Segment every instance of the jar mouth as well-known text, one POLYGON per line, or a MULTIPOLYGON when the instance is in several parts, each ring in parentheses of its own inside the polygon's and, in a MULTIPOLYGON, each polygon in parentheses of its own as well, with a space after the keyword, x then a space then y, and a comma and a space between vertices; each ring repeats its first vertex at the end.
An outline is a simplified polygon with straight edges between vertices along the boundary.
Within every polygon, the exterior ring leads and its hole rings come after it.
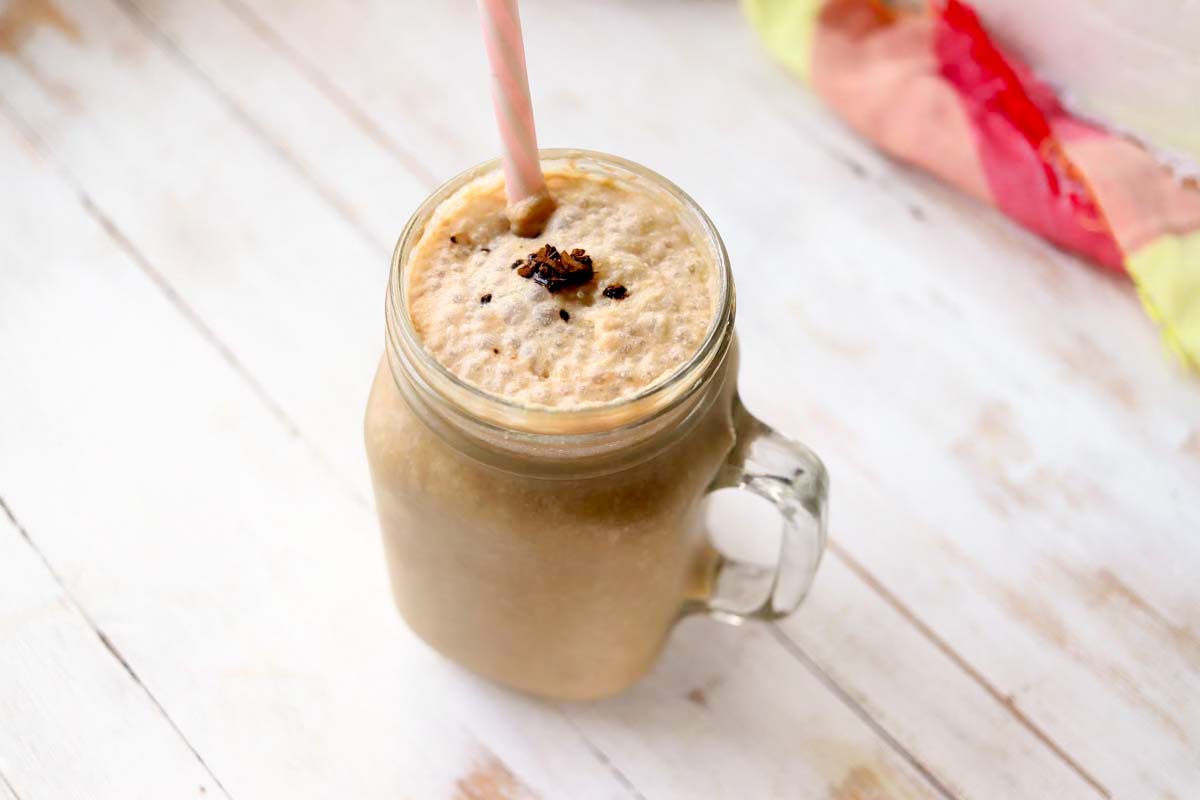
POLYGON ((674 183, 635 162, 600 152, 576 149, 541 149, 540 161, 570 161, 574 166, 647 182, 678 202, 704 236, 717 264, 718 280, 717 311, 699 347, 686 361, 630 396, 580 407, 560 408, 523 403, 494 395, 456 375, 434 357, 416 332, 407 303, 405 271, 409 255, 438 206, 461 187, 477 178, 500 169, 500 159, 489 160, 465 170, 441 185, 418 208, 405 225, 393 254, 387 292, 386 313, 389 361, 394 369, 401 367, 425 401, 447 406, 454 416, 466 415, 473 424, 483 424, 499 433, 512 432, 535 436, 574 439, 582 435, 616 431, 641 425, 677 407, 706 383, 706 377, 718 371, 732 340, 735 300, 730 262, 724 243, 711 220, 694 200, 674 183))

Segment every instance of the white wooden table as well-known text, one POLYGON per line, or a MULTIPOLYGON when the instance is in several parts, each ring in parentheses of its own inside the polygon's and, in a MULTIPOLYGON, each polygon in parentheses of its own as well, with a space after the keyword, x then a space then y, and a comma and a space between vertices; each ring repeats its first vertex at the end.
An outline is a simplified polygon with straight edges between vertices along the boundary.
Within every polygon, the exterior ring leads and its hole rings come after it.
POLYGON ((489 685, 438 658, 406 630, 391 608, 360 442, 360 413, 382 341, 382 297, 390 248, 409 212, 437 182, 496 151, 473 2, 246 0, 0 0, 0 727, 0 798, 651 798, 1200 798, 1200 383, 1169 363, 1130 288, 1037 241, 991 211, 875 154, 762 54, 732 1, 525 2, 523 8, 542 144, 612 151, 650 165, 687 188, 713 216, 735 260, 746 404, 819 450, 833 474, 832 543, 810 600, 786 623, 733 629, 699 618, 678 627, 657 670, 625 696, 588 705, 542 703, 489 685))

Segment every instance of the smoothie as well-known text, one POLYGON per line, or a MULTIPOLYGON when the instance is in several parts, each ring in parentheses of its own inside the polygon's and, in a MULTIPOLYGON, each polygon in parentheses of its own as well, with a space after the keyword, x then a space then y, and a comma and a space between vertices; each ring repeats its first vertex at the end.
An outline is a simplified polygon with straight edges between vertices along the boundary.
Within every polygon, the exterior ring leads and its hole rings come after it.
POLYGON ((509 225, 500 170, 486 164, 448 183, 417 211, 398 244, 388 291, 387 347, 367 404, 366 444, 396 606, 412 629, 439 652, 486 677, 532 693, 559 698, 593 698, 629 687, 650 667, 675 621, 688 610, 707 610, 728 621, 787 614, 807 591, 823 540, 824 473, 813 454, 749 416, 737 401, 733 293, 725 251, 711 223, 685 194, 649 170, 610 156, 570 152, 541 162, 556 206, 536 238, 519 237, 509 225), (744 486, 778 505, 786 527, 778 574, 766 574, 718 559, 702 527, 702 498, 714 486, 744 486), (751 604, 732 609, 712 590, 719 570, 721 588, 740 575, 751 604))
POLYGON ((383 359, 370 395, 366 420, 367 447, 396 602, 408 625, 436 649, 485 676, 541 695, 581 698, 610 694, 630 684, 649 667, 688 596, 703 596, 713 563, 698 517, 699 499, 733 446, 731 356, 717 352, 691 397, 645 433, 621 432, 641 417, 637 398, 647 398, 698 355, 726 303, 723 254, 699 215, 651 179, 599 170, 569 159, 545 164, 546 179, 558 205, 536 240, 511 232, 499 170, 469 179, 439 202, 402 248, 393 281, 403 282, 404 308, 419 347, 450 373, 488 399, 555 416, 554 453, 571 448, 573 413, 613 409, 611 433, 587 425, 589 443, 600 437, 615 451, 642 450, 628 465, 574 478, 568 457, 560 474, 547 474, 545 452, 518 452, 502 465, 483 463, 456 440, 458 431, 415 395, 406 359, 383 359))

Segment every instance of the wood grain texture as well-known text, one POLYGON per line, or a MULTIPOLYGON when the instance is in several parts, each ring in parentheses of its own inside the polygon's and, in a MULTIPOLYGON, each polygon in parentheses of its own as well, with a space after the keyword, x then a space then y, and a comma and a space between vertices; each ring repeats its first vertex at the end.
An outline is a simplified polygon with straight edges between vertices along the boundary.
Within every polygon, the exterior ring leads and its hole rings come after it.
POLYGON ((34 32, 43 27, 50 28, 74 40, 79 40, 79 29, 49 0, 9 0, 0 12, 0 52, 17 53, 25 42, 34 32))
MULTIPOLYGON (((5 268, 0 277, 0 340, 22 346, 0 348, 0 373, 23 391, 6 396, 0 428, 0 480, 5 499, 88 614, 233 797, 445 797, 481 758, 499 758, 530 787, 621 798, 625 790, 557 713, 526 702, 491 720, 486 708, 458 705, 471 678, 445 666, 398 623, 390 604, 373 515, 322 466, 188 320, 55 171, 0 123, 0 180, 21 190, 26 206, 0 220, 5 268), (545 763, 536 754, 551 747, 562 757, 545 763), (509 726, 522 730, 520 738, 495 735, 509 726)), ((21 742, 0 752, 30 769, 27 753, 52 746, 49 733, 5 729, 21 742)), ((104 740, 81 740, 80 751, 105 755, 104 740)), ((61 691, 53 672, 39 691, 61 691)))
POLYGON ((87 800, 227 797, 207 769, 78 608, 4 509, 0 507, 0 721, 0 798, 54 798, 87 800))
MULTIPOLYGON (((17 69, 11 113, 33 129, 67 176, 60 181, 47 163, 5 159, 16 176, 34 184, 32 213, 57 220, 50 230, 20 227, 5 231, 21 268, 7 274, 5 317, 25 342, 3 369, 28 390, 12 402, 14 424, 0 427, 3 450, 38 463, 0 472, 0 483, 45 542, 48 555, 75 579, 81 600, 103 625, 113 620, 112 640, 236 797, 281 793, 291 796, 441 796, 473 784, 478 766, 498 759, 520 785, 541 796, 638 796, 628 777, 561 710, 487 686, 440 662, 397 623, 387 601, 373 517, 350 488, 341 488, 261 387, 253 382, 185 295, 170 285, 172 250, 155 251, 154 261, 122 226, 128 223, 153 242, 135 217, 114 217, 83 189, 96 143, 46 123, 17 69), (108 253, 55 253, 54 243, 77 237, 75 225, 108 235, 108 253), (57 480, 82 482, 76 505, 55 503, 57 480), (38 315, 49 298, 65 308, 74 336, 64 336, 59 316, 38 315), (119 485, 93 479, 119 450, 119 485), (78 381, 91 388, 82 407, 71 391, 78 381), (74 266, 89 263, 89 280, 77 282, 74 266), (82 371, 58 371, 56 363, 81 361, 82 371)), ((802 690, 767 705, 766 729, 788 730, 803 718, 813 730, 835 732, 866 766, 913 798, 936 794, 915 769, 769 638, 759 644, 802 690)), ((106 65, 105 54, 136 39, 119 11, 87 21, 100 6, 63 6, 78 20, 91 49, 47 66, 64 85, 106 65)), ((137 102, 205 105, 184 75, 149 50, 138 69, 108 73, 109 96, 142 95, 137 102)), ((773 735, 753 745, 753 757, 789 777, 788 785, 815 795, 827 787, 819 758, 791 765, 794 744, 773 735)), ((683 785, 702 786, 730 747, 746 747, 719 718, 709 718, 698 757, 715 766, 689 771, 683 785)), ((208 138, 221 142, 225 162, 264 158, 263 145, 230 113, 227 128, 209 119, 208 138)), ((104 143, 121 153, 124 120, 96 112, 97 124, 109 125, 104 143)), ((160 141, 131 125, 126 134, 152 149, 166 149, 175 132, 163 128, 160 141)), ((640 719, 625 712, 616 727, 643 728, 640 719)), ((704 629, 690 633, 694 649, 707 647, 704 629)), ((273 176, 274 192, 288 185, 288 170, 273 176)), ((671 698, 675 712, 692 707, 681 694, 671 698)), ((216 238, 207 243, 215 249, 245 244, 216 238)), ((670 728, 657 730, 655 740, 673 741, 670 728)))
POLYGON ((530 67, 543 140, 630 155, 679 181, 714 217, 733 253, 739 293, 744 395, 755 412, 810 441, 832 466, 837 544, 807 608, 779 629, 727 630, 697 619, 680 626, 655 674, 626 696, 588 707, 547 707, 476 681, 435 659, 391 617, 363 473, 357 414, 381 340, 380 306, 389 245, 412 207, 435 182, 495 153, 472 4, 362 4, 350 12, 280 0, 74 0, 31 16, 0 61, 0 107, 30 130, 54 164, 17 136, 4 136, 0 169, 23 210, 0 223, 0 373, 30 390, 1 401, 0 482, 55 566, 234 795, 686 797, 701 796, 1187 796, 1200 775, 1199 589, 1188 578, 1200 564, 1200 391, 1168 367, 1131 293, 939 187, 877 157, 760 56, 731 3, 690 3, 522 4, 530 41, 563 42, 588 29, 587 56, 562 67, 553 48, 530 48, 530 67), (61 504, 62 485, 80 496, 76 507, 61 504))
MULTIPOLYGON (((246 18, 245 14, 235 16, 218 3, 207 6, 142 4, 134 12, 145 12, 147 21, 167 40, 167 46, 187 62, 204 71, 226 96, 232 98, 246 114, 271 107, 271 94, 261 87, 270 87, 271 93, 287 86, 287 93, 298 105, 318 103, 311 88, 294 69, 294 59, 285 52, 282 62, 270 69, 261 66, 256 81, 242 80, 243 69, 240 60, 225 57, 225 51, 232 46, 239 52, 257 52, 259 65, 272 65, 272 57, 280 55, 269 48, 270 35, 252 22, 240 28, 237 21, 246 18)), ((352 131, 344 130, 343 116, 326 93, 322 95, 326 105, 317 104, 305 115, 316 121, 305 129, 331 129, 315 138, 302 130, 299 135, 275 111, 262 114, 264 128, 278 149, 294 153, 305 165, 321 163, 321 150, 313 143, 335 136, 348 137, 352 131)), ((364 205, 353 213, 369 214, 367 185, 359 183, 354 176, 332 171, 326 174, 333 187, 327 194, 358 198, 364 205)), ((1052 758, 1039 763, 1046 775, 1026 765, 1025 773, 1044 783, 1057 781, 1069 786, 1072 779, 1065 767, 1055 764, 1052 758)), ((962 783, 986 792, 988 771, 978 772, 979 778, 970 778, 971 771, 963 770, 962 783)), ((959 677, 967 693, 985 705, 992 702, 982 692, 969 686, 969 679, 959 677)), ((360 132, 363 152, 383 157, 360 132)), ((388 205, 387 198, 378 197, 370 204, 379 207, 388 205)), ((1024 759, 1026 754, 1018 741, 1011 748, 1024 759)), ((1001 740, 992 743, 993 749, 1007 749, 1009 744, 1001 740)), ((871 611, 863 609, 863 617, 876 616, 871 611)), ((859 596, 871 604, 869 593, 859 596)), ((939 751, 930 741, 929 752, 939 751)), ((376 163, 381 173, 385 166, 376 163)))
POLYGON ((987 693, 897 611, 884 605, 869 583, 865 583, 837 557, 826 559, 820 580, 798 614, 780 624, 783 635, 870 715, 886 727, 887 733, 919 755, 956 797, 1100 797, 1100 791, 1010 712, 1010 708, 987 693))
MULTIPOLYGON (((1195 584, 1180 579, 1197 561, 1197 472, 1183 445, 1200 426, 1198 387, 1172 369, 1129 289, 1034 240, 994 214, 885 161, 847 134, 784 75, 748 53, 753 44, 728 5, 622 3, 580 7, 569 18, 534 2, 524 13, 532 40, 563 41, 576 29, 621 32, 589 39, 589 56, 563 71, 531 63, 537 107, 554 109, 539 123, 546 143, 591 146, 631 155, 680 180, 715 217, 733 252, 740 293, 745 395, 762 416, 808 436, 830 459, 834 475, 849 475, 879 491, 865 507, 851 485, 848 517, 835 505, 836 534, 856 557, 956 650, 989 692, 1009 700, 1015 716, 1074 753, 1104 792, 1183 792, 1196 781, 1197 672, 1184 641, 1197 630, 1195 584), (1131 619, 1118 603, 1097 604, 1086 581, 1042 580, 1046 561, 1115 576, 1161 618, 1131 619), (1057 628, 1079 625, 1083 643, 1047 634, 1057 616, 1029 608, 1062 608, 1057 628), (1114 712, 1133 730, 1097 736, 1114 712), (1142 659, 1145 623, 1163 658, 1142 659), (712 135, 671 136, 681 123, 712 135)), ((306 7, 269 0, 252 0, 251 11, 278 31, 293 56, 320 67, 341 95, 445 175, 461 166, 461 151, 489 155, 492 133, 484 126, 444 127, 485 98, 483 85, 465 78, 447 92, 440 53, 459 52, 471 60, 473 31, 450 20, 471 10, 465 3, 402 11, 384 4, 330 27, 306 7)))
POLYGON ((49 34, 29 41, 19 60, 0 60, 5 102, 42 138, 76 183, 133 243, 186 311, 225 347, 227 358, 258 386, 277 412, 331 462, 333 479, 365 487, 365 462, 361 446, 361 419, 347 411, 347 397, 365 396, 382 338, 379 321, 388 249, 370 244, 353 223, 338 214, 289 157, 244 122, 237 112, 150 38, 131 16, 107 0, 101 3, 58 4, 81 31, 80 43, 49 34), (309 417, 287 417, 279 404, 287 397, 301 398, 309 417), (333 364, 334 370, 314 375, 313 364, 333 364), (319 354, 308 349, 316 341, 325 341, 319 354))
POLYGON ((572 719, 646 797, 805 797, 804 785, 817 797, 844 782, 854 772, 872 774, 889 798, 946 797, 935 778, 927 783, 914 780, 914 768, 878 736, 862 736, 863 722, 849 714, 830 714, 829 707, 840 703, 809 671, 801 670, 786 649, 776 646, 769 628, 760 625, 734 630, 703 619, 684 620, 672 637, 659 665, 648 678, 624 694, 599 705, 573 710, 572 719))

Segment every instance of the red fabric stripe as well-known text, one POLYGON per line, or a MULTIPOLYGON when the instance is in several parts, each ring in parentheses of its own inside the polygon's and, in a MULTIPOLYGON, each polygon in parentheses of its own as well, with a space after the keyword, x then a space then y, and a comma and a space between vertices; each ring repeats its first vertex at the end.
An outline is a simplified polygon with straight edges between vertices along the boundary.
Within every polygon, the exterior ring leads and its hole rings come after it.
POLYGON ((1052 118, 1066 115, 1052 93, 1017 62, 1009 60, 990 40, 972 9, 959 0, 944 0, 934 4, 937 21, 933 49, 942 75, 958 93, 975 129, 978 150, 995 202, 1000 209, 1030 229, 1062 247, 1084 255, 1115 271, 1124 272, 1121 252, 1094 197, 1060 147, 1051 127, 1052 118))

